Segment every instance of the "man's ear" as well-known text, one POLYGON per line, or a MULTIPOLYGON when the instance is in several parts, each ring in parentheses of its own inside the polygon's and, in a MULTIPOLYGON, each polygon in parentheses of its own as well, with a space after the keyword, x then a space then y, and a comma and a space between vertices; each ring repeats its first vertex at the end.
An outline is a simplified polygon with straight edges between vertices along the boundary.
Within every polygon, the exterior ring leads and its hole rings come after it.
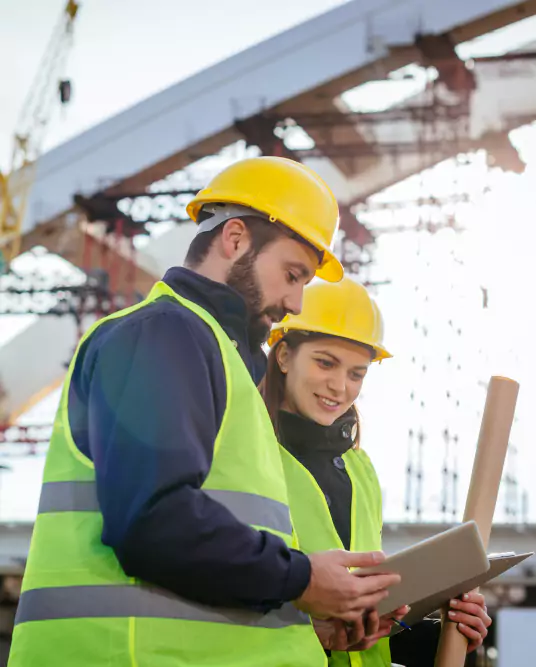
POLYGON ((236 260, 246 253, 250 246, 251 242, 250 234, 246 224, 239 218, 232 218, 224 223, 221 236, 221 245, 223 256, 227 259, 232 260, 236 260))

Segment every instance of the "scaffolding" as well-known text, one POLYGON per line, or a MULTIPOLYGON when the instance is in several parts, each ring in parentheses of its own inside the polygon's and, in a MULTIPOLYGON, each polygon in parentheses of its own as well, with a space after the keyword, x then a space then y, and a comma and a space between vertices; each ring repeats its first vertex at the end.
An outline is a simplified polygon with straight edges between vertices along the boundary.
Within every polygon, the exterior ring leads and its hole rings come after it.
MULTIPOLYGON (((389 109, 372 112, 349 108, 340 98, 331 111, 320 112, 288 109, 282 114, 269 111, 235 122, 235 130, 244 138, 245 146, 265 155, 277 155, 303 161, 314 159, 328 160, 343 173, 359 174, 362 165, 370 165, 373 160, 387 159, 393 166, 408 156, 416 156, 415 174, 421 173, 421 187, 410 197, 390 199, 380 192, 355 198, 340 205, 340 234, 337 250, 345 269, 373 291, 390 284, 391 278, 378 273, 375 252, 382 237, 409 234, 435 235, 448 231, 458 234, 465 231, 458 212, 475 204, 475 192, 466 188, 459 174, 471 161, 468 154, 485 147, 488 165, 520 173, 525 167, 509 141, 507 129, 477 140, 472 139, 470 125, 471 99, 477 85, 471 68, 457 56, 452 45, 445 37, 417 36, 416 45, 422 54, 422 67, 427 79, 423 90, 412 98, 389 109), (422 166, 439 164, 451 159, 457 167, 450 189, 438 193, 425 186, 422 166), (297 147, 287 140, 298 127, 311 139, 309 147, 297 147)), ((147 225, 170 221, 180 224, 186 221, 185 202, 199 190, 188 179, 169 177, 143 191, 123 191, 114 195, 113 188, 90 196, 76 195, 73 203, 78 214, 78 226, 83 235, 80 265, 86 276, 81 284, 40 288, 38 277, 33 283, 15 278, 2 292, 9 296, 3 311, 75 317, 80 338, 90 318, 96 319, 139 301, 144 295, 135 289, 137 265, 135 238, 149 233, 147 225), (47 309, 41 305, 45 295, 49 300, 47 309)), ((415 407, 416 422, 407 432, 405 517, 421 521, 424 509, 424 453, 431 444, 438 446, 437 438, 430 435, 419 415, 426 411, 428 398, 416 386, 409 389, 409 399, 415 407)), ((460 432, 446 423, 439 435, 441 454, 439 468, 440 490, 437 500, 437 511, 444 521, 454 519, 459 511, 458 502, 460 432)), ((429 325, 423 318, 415 317, 415 332, 426 339, 429 325)), ((459 383, 460 367, 445 359, 453 384, 459 383)), ((459 399, 447 389, 447 400, 452 416, 459 408, 459 399)), ((423 377, 431 370, 415 354, 413 362, 423 377)), ((515 518, 521 513, 514 507, 510 491, 507 514, 515 518)), ((461 328, 452 322, 453 342, 463 337, 461 328)), ((512 489, 517 489, 514 471, 509 470, 507 482, 512 489)), ((16 441, 26 445, 29 435, 20 431, 16 441)), ((487 300, 486 286, 481 286, 484 308, 487 300)))

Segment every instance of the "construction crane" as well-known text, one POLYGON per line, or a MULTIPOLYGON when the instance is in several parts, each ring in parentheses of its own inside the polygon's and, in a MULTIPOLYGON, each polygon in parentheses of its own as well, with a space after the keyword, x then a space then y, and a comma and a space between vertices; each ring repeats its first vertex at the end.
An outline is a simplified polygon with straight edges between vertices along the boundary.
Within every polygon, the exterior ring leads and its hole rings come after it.
POLYGON ((6 270, 14 257, 19 253, 21 229, 23 223, 30 192, 34 178, 37 160, 41 155, 46 134, 58 97, 61 104, 69 103, 71 93, 71 86, 68 80, 62 79, 66 58, 72 44, 73 28, 80 4, 72 0, 68 0, 51 37, 18 119, 13 139, 13 146, 9 171, 4 174, 0 171, 0 275, 6 270))

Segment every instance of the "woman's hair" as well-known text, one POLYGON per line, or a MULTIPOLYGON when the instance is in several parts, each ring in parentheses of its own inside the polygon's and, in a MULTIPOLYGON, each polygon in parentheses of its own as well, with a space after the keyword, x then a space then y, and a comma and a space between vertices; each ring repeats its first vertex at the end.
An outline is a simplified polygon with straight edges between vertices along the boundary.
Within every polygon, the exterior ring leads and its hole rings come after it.
MULTIPOLYGON (((283 341, 287 344, 290 350, 295 352, 303 343, 327 337, 323 334, 298 331, 292 331, 287 334, 271 348, 268 357, 266 374, 260 384, 259 389, 264 400, 277 437, 280 436, 279 412, 284 401, 286 376, 281 370, 278 363, 276 353, 279 346, 283 341)), ((351 408, 355 416, 357 429, 354 441, 354 446, 358 445, 360 438, 360 425, 359 414, 354 403, 351 408)), ((373 354, 374 349, 370 348, 373 354)))

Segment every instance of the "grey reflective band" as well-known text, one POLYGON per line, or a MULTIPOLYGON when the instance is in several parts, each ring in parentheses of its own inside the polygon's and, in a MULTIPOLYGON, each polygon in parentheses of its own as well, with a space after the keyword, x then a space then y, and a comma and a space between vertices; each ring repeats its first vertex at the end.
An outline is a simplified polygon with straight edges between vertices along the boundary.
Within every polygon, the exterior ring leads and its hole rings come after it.
MULTIPOLYGON (((202 489, 209 497, 223 505, 240 521, 247 524, 278 531, 284 534, 292 535, 292 528, 289 509, 286 505, 275 500, 253 494, 235 491, 202 489)), ((72 481, 70 482, 47 482, 43 484, 38 511, 39 514, 58 512, 99 512, 99 507, 96 492, 95 482, 89 481, 72 481)))
POLYGON ((284 503, 253 494, 233 491, 202 489, 207 495, 226 507, 239 521, 251 525, 272 529, 288 535, 292 535, 292 527, 289 508, 284 503))
POLYGON ((211 231, 228 220, 235 218, 239 218, 251 216, 268 220, 270 220, 269 216, 255 209, 242 205, 227 203, 215 203, 211 204, 205 204, 202 208, 202 212, 211 214, 211 217, 199 223, 197 233, 198 234, 211 231))
POLYGON ((21 594, 14 625, 35 621, 45 621, 65 619, 100 618, 156 618, 197 621, 277 629, 294 625, 302 625, 309 624, 309 617, 298 609, 291 603, 286 603, 279 609, 265 614, 243 610, 214 608, 189 602, 182 599, 153 589, 132 585, 111 585, 107 586, 84 586, 45 588, 28 590, 21 594))
POLYGON ((38 514, 57 512, 96 512, 100 511, 96 493, 96 484, 92 481, 70 481, 66 482, 47 482, 43 484, 39 503, 38 514))

